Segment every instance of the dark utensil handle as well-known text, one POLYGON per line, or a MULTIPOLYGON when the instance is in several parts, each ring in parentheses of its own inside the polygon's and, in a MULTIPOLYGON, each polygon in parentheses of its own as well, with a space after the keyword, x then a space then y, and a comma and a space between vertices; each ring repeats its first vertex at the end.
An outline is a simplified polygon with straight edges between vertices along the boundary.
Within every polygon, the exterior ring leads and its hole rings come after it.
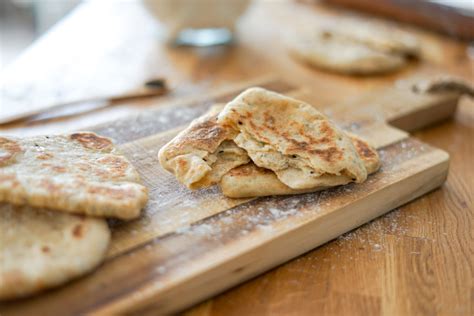
POLYGON ((470 40, 474 40, 474 17, 469 12, 449 6, 422 0, 328 0, 324 0, 324 2, 338 5, 381 15, 401 21, 440 31, 454 37, 470 40))

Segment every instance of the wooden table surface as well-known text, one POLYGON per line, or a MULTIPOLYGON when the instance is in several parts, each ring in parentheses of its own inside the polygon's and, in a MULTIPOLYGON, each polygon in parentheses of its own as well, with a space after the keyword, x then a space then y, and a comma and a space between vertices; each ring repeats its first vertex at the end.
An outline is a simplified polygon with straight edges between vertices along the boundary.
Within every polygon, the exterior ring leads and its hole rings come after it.
MULTIPOLYGON (((238 46, 196 49, 168 47, 164 42, 163 27, 150 18, 140 5, 131 1, 85 2, 51 31, 40 39, 0 75, 0 85, 3 94, 0 107, 69 101, 98 95, 119 93, 138 86, 147 78, 165 77, 174 88, 168 96, 126 103, 76 116, 44 122, 8 124, 0 127, 1 134, 27 135, 75 130, 121 117, 138 113, 176 99, 205 93, 211 89, 270 74, 275 74, 312 92, 312 103, 330 111, 331 105, 378 89, 421 70, 432 69, 443 70, 474 81, 474 62, 464 44, 435 33, 408 28, 420 37, 423 45, 423 61, 414 63, 400 72, 380 77, 348 77, 315 70, 293 60, 286 52, 284 41, 292 33, 288 30, 314 22, 322 22, 350 13, 321 6, 307 6, 285 1, 267 1, 254 3, 242 19, 238 29, 238 46)), ((186 311, 188 315, 388 315, 472 315, 474 295, 473 257, 473 203, 474 103, 463 98, 454 119, 415 133, 415 137, 451 153, 451 167, 448 180, 443 187, 397 210, 273 270, 186 311)))

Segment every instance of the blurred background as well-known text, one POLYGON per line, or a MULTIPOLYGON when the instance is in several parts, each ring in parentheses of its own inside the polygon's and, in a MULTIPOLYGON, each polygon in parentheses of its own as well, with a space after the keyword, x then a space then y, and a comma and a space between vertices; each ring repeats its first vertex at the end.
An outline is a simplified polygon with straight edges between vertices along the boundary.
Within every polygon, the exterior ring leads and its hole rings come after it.
MULTIPOLYGON (((82 2, 91 1, 89 0, 0 0, 0 71, 13 60, 36 39, 51 28, 55 24, 82 2)), ((474 16, 474 0, 425 0, 426 2, 437 3, 468 16, 474 16)), ((343 4, 350 2, 354 5, 359 6, 363 6, 366 0, 357 1, 351 0, 334 0, 335 3, 339 2, 343 4)), ((134 1, 132 0, 112 0, 115 1, 134 1)), ((269 1, 285 1, 283 0, 266 0, 269 1)))
POLYGON ((13 60, 27 47, 37 38, 49 29, 78 5, 82 0, 0 0, 0 70, 13 60))

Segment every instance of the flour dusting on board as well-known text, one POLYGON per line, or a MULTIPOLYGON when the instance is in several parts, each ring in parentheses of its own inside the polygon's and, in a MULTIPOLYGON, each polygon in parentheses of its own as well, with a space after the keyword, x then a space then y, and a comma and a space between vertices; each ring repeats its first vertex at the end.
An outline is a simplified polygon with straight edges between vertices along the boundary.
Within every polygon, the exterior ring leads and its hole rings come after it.
MULTIPOLYGON (((325 213, 352 203, 354 198, 371 192, 393 182, 396 178, 400 168, 404 162, 429 150, 429 146, 420 146, 418 141, 408 140, 379 151, 382 163, 381 171, 369 177, 365 184, 350 184, 318 192, 298 195, 262 198, 237 206, 198 223, 179 229, 177 233, 193 236, 209 238, 224 242, 228 236, 244 236, 252 232, 274 235, 300 225, 305 222, 311 221, 325 213)), ((384 234, 405 235, 405 226, 400 224, 400 211, 394 211, 382 218, 373 221, 365 225, 360 229, 348 233, 339 237, 337 242, 345 242, 356 241, 364 244, 375 252, 384 252, 386 247, 383 238, 384 234), (366 230, 370 230, 370 234, 364 233, 366 230)), ((183 205, 191 203, 188 201, 180 201, 183 205)))
POLYGON ((190 104, 171 106, 166 106, 149 111, 145 114, 135 116, 116 121, 105 126, 100 126, 91 129, 96 133, 119 140, 119 143, 126 143, 166 131, 177 127, 186 125, 195 118, 205 113, 214 102, 207 100, 194 104, 190 104))
POLYGON ((221 239, 233 233, 237 235, 244 236, 250 232, 256 230, 262 233, 274 233, 280 226, 284 229, 297 224, 297 218, 302 219, 310 214, 315 214, 319 212, 319 201, 321 197, 327 195, 323 192, 307 194, 296 196, 263 198, 258 200, 243 204, 207 219, 204 223, 197 223, 194 225, 179 228, 175 233, 190 235, 197 237, 204 237, 221 239), (306 209, 307 205, 312 205, 311 209, 306 209))
MULTIPOLYGON (((155 142, 129 146, 128 156, 131 160, 144 166, 142 176, 150 188, 150 200, 143 215, 136 226, 142 232, 149 232, 143 236, 156 235, 155 241, 159 245, 162 241, 161 237, 180 238, 196 246, 210 244, 216 247, 248 238, 265 239, 274 237, 299 227, 342 207, 351 205, 355 201, 399 180, 408 160, 429 150, 429 146, 420 146, 419 141, 407 140, 390 146, 379 151, 382 163, 382 169, 368 178, 363 184, 350 184, 318 192, 291 196, 268 197, 251 200, 228 199, 223 196, 217 186, 200 190, 192 191, 181 185, 169 174, 146 159, 155 157, 158 147, 155 142)), ((408 226, 399 221, 399 212, 395 211, 340 237, 330 245, 337 248, 338 243, 346 244, 343 248, 362 247, 369 249, 374 255, 386 252, 388 248, 385 238, 386 234, 403 235, 408 226)), ((177 253, 180 260, 189 260, 200 251, 196 250, 177 253)), ((341 257, 348 256, 341 253, 341 257)))
POLYGON ((406 139, 408 140, 403 140, 396 145, 398 149, 397 156, 390 153, 385 149, 378 150, 379 155, 382 162, 382 166, 381 170, 387 172, 391 171, 395 169, 402 163, 410 160, 417 156, 418 156, 429 151, 430 147, 422 144, 412 139, 406 139))

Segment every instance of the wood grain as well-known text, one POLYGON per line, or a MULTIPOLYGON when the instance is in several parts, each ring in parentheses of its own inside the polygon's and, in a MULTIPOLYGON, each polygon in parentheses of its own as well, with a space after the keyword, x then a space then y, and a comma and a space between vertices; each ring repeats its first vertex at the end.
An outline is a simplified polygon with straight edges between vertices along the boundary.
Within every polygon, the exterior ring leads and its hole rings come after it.
MULTIPOLYGON (((272 72, 289 82, 310 92, 304 99, 327 112, 337 105, 388 89, 397 81, 421 72, 434 71, 448 72, 473 80, 473 61, 467 56, 465 43, 410 27, 405 28, 420 37, 423 46, 422 61, 413 63, 403 71, 379 77, 346 77, 309 68, 288 57, 282 37, 293 25, 336 18, 352 13, 320 6, 308 7, 285 1, 256 2, 244 17, 238 31, 239 45, 229 48, 201 49, 177 49, 166 47, 161 40, 162 29, 134 2, 87 2, 26 52, 0 76, 2 92, 8 90, 19 98, 14 104, 18 107, 28 107, 31 99, 49 103, 119 93, 135 87, 150 77, 166 77, 174 88, 168 97, 132 102, 72 117, 39 123, 12 124, 0 127, 0 133, 27 135, 82 129, 93 124, 133 116, 138 112, 163 108, 172 118, 174 100, 205 98, 230 84, 272 72), (20 98, 27 93, 27 103, 20 98)), ((447 181, 441 188, 307 254, 187 311, 191 315, 312 315, 316 311, 322 315, 348 314, 357 315, 397 315, 398 310, 409 314, 472 315, 473 272, 472 199, 473 157, 474 107, 471 101, 462 100, 455 119, 414 134, 425 142, 448 151, 451 157, 450 173, 447 181), (430 266, 433 277, 418 276, 417 264, 411 264, 418 251, 411 251, 426 239, 432 245, 421 249, 431 255, 430 266), (390 287, 389 280, 400 280, 390 287), (410 294, 422 291, 422 296, 410 294)), ((96 307, 86 294, 81 305, 76 296, 84 286, 92 293, 103 293, 104 300, 115 301, 112 293, 117 284, 104 282, 112 275, 120 275, 119 252, 128 247, 125 243, 108 260, 101 270, 62 289, 46 293, 53 309, 58 298, 70 313, 96 307), (88 281, 96 278, 98 283, 88 281)), ((149 270, 145 265, 154 264, 174 251, 183 237, 167 234, 169 242, 152 244, 152 248, 141 248, 135 259, 138 274, 128 273, 118 281, 130 280, 130 289, 138 280, 168 275, 166 267, 149 270)), ((137 122, 143 129, 161 133, 170 127, 160 128, 165 122, 152 123, 142 117, 137 122)), ((25 310, 37 315, 39 298, 26 302, 20 301, 25 310)), ((115 126, 123 143, 135 135, 115 126)), ((185 112, 173 129, 185 123, 197 112, 185 112)), ((113 131, 104 125, 97 129, 110 136, 113 131)), ((133 299, 140 300, 141 291, 133 299)), ((0 105, 3 111, 6 103, 2 101, 0 105)), ((397 138, 398 131, 390 129, 397 138)), ((119 230, 120 223, 112 223, 119 230)), ((133 252, 124 254, 133 258, 133 252)))
MULTIPOLYGON (((216 187, 197 191, 187 190, 159 166, 156 160, 158 150, 186 125, 175 128, 177 122, 184 123, 202 114, 211 104, 237 95, 242 89, 238 88, 233 92, 181 104, 173 104, 173 111, 167 105, 141 116, 113 122, 93 129, 117 140, 125 154, 139 171, 150 192, 150 200, 141 218, 130 222, 112 221, 112 243, 106 262, 93 274, 70 285, 18 303, 7 303, 0 307, 6 315, 65 312, 66 305, 69 313, 94 313, 107 315, 120 313, 163 314, 174 312, 251 277, 328 241, 368 221, 441 185, 447 176, 449 158, 446 153, 415 140, 407 138, 407 134, 388 127, 383 127, 380 122, 359 124, 354 131, 364 133, 368 140, 379 146, 383 169, 361 185, 349 185, 317 193, 284 197, 239 200, 224 198, 216 187), (177 113, 193 113, 178 116, 182 121, 168 116, 177 113), (71 296, 81 292, 81 301, 74 300, 71 296), (164 124, 158 126, 147 122, 156 122, 161 118, 164 124)), ((305 93, 278 80, 263 81, 257 85, 304 99, 305 93)), ((394 109, 389 102, 386 110, 380 105, 378 118, 389 117, 394 109)), ((353 107, 349 106, 346 111, 341 111, 340 122, 347 115, 352 116, 353 107)), ((398 115, 413 116, 419 112, 397 110, 398 115)), ((365 113, 363 105, 359 105, 357 111, 365 113)))

